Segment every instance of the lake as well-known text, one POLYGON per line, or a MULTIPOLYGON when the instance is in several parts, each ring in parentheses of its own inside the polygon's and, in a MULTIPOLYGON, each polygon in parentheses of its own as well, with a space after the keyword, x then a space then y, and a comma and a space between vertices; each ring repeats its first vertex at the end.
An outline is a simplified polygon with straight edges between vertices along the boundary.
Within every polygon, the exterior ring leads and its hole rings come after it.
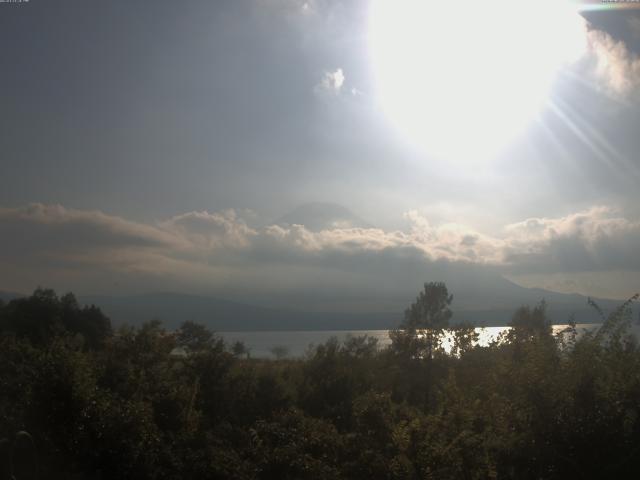
MULTIPOLYGON (((379 347, 386 347, 390 342, 387 330, 356 330, 352 331, 255 331, 217 332, 229 343, 241 340, 250 350, 251 358, 275 358, 271 350, 275 347, 283 347, 286 351, 288 357, 302 357, 308 350, 310 346, 322 344, 332 337, 336 337, 341 341, 350 336, 360 336, 367 335, 378 339, 379 347)), ((509 328, 504 326, 495 327, 475 328, 479 335, 478 345, 485 346, 509 328)), ((578 324, 577 328, 580 333, 590 329, 598 328, 598 324, 578 324)), ((569 325, 553 325, 554 333, 564 330, 569 325)), ((636 334, 640 333, 638 327, 634 325, 633 329, 636 334)), ((445 339, 445 349, 447 348, 445 339)))

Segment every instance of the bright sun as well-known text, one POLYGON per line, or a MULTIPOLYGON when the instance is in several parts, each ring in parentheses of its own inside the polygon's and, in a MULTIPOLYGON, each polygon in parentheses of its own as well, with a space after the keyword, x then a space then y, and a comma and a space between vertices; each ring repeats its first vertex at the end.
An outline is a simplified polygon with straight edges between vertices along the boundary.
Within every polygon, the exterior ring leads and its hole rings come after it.
POLYGON ((379 97, 385 112, 410 139, 428 152, 440 158, 468 163, 490 158, 525 128, 544 104, 555 76, 564 65, 579 58, 584 51, 586 42, 584 22, 567 0, 373 0, 370 17, 370 39, 379 97))

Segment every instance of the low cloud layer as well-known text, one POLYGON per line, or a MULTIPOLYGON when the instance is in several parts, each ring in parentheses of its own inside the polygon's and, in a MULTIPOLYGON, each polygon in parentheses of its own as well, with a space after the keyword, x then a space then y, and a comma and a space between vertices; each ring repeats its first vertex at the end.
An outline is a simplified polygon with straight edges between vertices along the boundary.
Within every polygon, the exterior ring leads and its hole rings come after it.
POLYGON ((25 207, 15 208, 0 208, 0 234, 3 253, 20 254, 29 254, 52 253, 64 251, 77 251, 126 248, 168 249, 179 248, 181 239, 166 230, 153 226, 126 220, 119 217, 108 215, 98 211, 92 211, 68 209, 58 205, 31 204, 25 207))
POLYGON ((390 231, 376 228, 335 228, 313 231, 300 224, 253 227, 233 210, 218 212, 190 212, 153 224, 134 222, 95 211, 74 210, 55 205, 34 204, 25 207, 0 209, 0 258, 7 267, 0 278, 0 289, 20 290, 47 281, 56 282, 56 272, 66 279, 63 286, 84 289, 109 288, 95 278, 124 278, 128 286, 134 280, 136 290, 187 288, 211 291, 221 288, 280 289, 340 285, 344 287, 384 289, 388 278, 430 279, 444 264, 458 270, 484 268, 505 275, 535 275, 539 277, 590 272, 640 272, 640 222, 629 220, 611 208, 597 207, 558 218, 530 218, 504 227, 500 235, 490 236, 458 223, 434 225, 416 210, 405 213, 410 228, 390 231))
POLYGON ((506 231, 507 243, 504 252, 504 260, 506 264, 519 271, 552 273, 567 272, 583 272, 617 270, 640 271, 640 223, 623 218, 610 208, 596 207, 589 210, 559 218, 535 218, 507 226, 506 231))

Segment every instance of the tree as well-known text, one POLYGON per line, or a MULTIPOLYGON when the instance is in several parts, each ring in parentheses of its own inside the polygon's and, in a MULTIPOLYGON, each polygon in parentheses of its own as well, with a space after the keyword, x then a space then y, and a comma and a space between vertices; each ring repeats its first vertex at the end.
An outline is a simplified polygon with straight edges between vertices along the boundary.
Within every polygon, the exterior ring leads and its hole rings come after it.
POLYGON ((231 350, 234 356, 237 357, 247 356, 248 359, 249 355, 249 350, 245 344, 245 343, 239 340, 235 342, 234 342, 231 348, 231 350))
POLYGON ((67 293, 59 298, 60 318, 62 324, 67 331, 81 334, 84 339, 86 346, 91 349, 98 349, 103 347, 105 342, 112 334, 111 322, 102 312, 99 308, 94 305, 86 306, 81 308, 76 298, 73 293, 67 293))
POLYGON ((457 357, 460 357, 469 352, 476 347, 479 338, 479 334, 476 330, 475 326, 469 323, 465 322, 460 324, 456 325, 451 328, 452 337, 451 348, 451 354, 457 357))
POLYGON ((277 360, 279 360, 283 359, 289 355, 289 348, 285 346, 281 345, 278 345, 271 348, 270 351, 274 356, 277 360))
POLYGON ((522 306, 516 310, 509 325, 511 328, 509 335, 512 340, 521 341, 527 341, 535 337, 551 337, 552 331, 551 322, 548 317, 546 311, 546 303, 543 299, 539 304, 532 308, 529 306, 522 306))
POLYGON ((398 353, 414 358, 424 358, 431 359, 435 351, 439 346, 443 332, 449 325, 449 321, 453 315, 449 307, 453 299, 453 295, 450 295, 446 286, 443 282, 430 282, 424 284, 424 290, 420 292, 416 300, 405 312, 403 321, 399 329, 391 331, 392 349, 398 353))
POLYGON ((65 332, 73 334, 81 334, 87 348, 92 349, 102 348, 105 342, 112 334, 111 323, 108 317, 104 315, 100 309, 94 305, 81 307, 72 293, 67 293, 59 298, 53 290, 39 288, 29 297, 15 299, 2 309, 2 319, 0 319, 0 330, 11 332, 21 338, 26 338, 33 343, 38 345, 49 344, 56 336, 65 332))
POLYGON ((204 325, 191 321, 184 321, 177 332, 177 342, 178 346, 182 347, 190 353, 206 350, 213 346, 216 340, 213 333, 204 325))

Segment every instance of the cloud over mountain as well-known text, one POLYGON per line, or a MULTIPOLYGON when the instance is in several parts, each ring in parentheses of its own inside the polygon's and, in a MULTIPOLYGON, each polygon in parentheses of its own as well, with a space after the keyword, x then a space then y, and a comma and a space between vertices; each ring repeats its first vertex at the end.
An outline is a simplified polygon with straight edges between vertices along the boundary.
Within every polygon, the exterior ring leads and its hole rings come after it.
POLYGON ((442 265, 459 265, 458 269, 483 268, 502 274, 523 274, 625 271, 640 272, 640 223, 626 218, 610 208, 599 207, 557 218, 532 218, 505 226, 501 236, 490 236, 460 224, 433 225, 415 210, 404 214, 410 225, 407 230, 386 230, 372 227, 336 226, 315 230, 298 223, 253 227, 233 210, 218 212, 189 212, 155 224, 135 222, 98 212, 68 209, 60 206, 34 204, 25 207, 0 209, 0 256, 8 267, 0 280, 4 289, 20 289, 26 286, 12 284, 11 272, 22 271, 23 283, 34 285, 46 277, 41 271, 51 264, 69 273, 80 289, 89 285, 82 279, 99 276, 100 272, 135 272, 142 289, 145 275, 153 276, 155 285, 162 285, 163 275, 169 289, 184 281, 203 290, 227 285, 234 288, 255 288, 268 277, 282 289, 333 283, 346 289, 361 290, 365 288, 394 291, 410 287, 401 285, 385 286, 391 278, 397 283, 423 281, 443 272, 442 265))
POLYGON ((551 272, 599 271, 619 269, 636 271, 640 269, 640 222, 629 220, 616 214, 615 210, 604 207, 595 207, 586 211, 559 218, 534 218, 507 226, 504 253, 505 263, 520 271, 551 272))

